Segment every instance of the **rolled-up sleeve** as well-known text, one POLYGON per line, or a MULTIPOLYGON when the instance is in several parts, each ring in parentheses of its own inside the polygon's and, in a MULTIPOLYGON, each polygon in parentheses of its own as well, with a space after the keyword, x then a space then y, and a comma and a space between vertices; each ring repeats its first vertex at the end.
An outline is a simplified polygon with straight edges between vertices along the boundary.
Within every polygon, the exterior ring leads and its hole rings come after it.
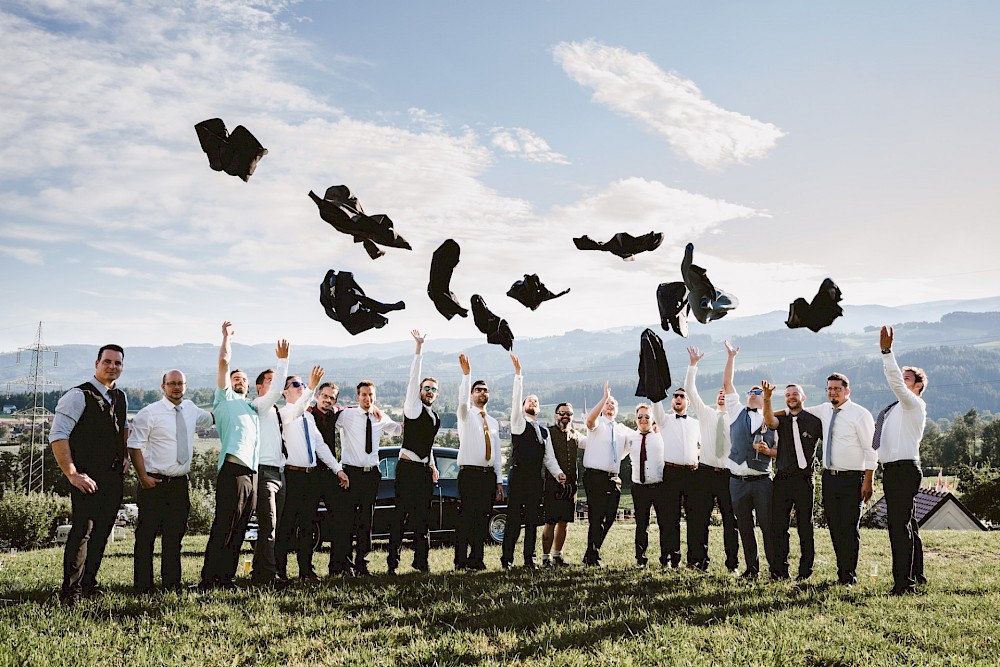
POLYGON ((56 441, 69 439, 71 433, 85 408, 85 399, 82 391, 78 388, 73 388, 61 397, 57 404, 53 421, 49 436, 50 444, 56 441))

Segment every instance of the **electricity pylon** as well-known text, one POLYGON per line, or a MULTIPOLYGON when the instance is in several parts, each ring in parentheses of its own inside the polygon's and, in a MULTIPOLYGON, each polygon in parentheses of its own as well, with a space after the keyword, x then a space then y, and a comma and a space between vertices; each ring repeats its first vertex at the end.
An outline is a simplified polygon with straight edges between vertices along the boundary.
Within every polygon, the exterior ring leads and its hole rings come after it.
POLYGON ((29 375, 6 383, 9 391, 11 385, 26 385, 33 395, 33 405, 16 413, 19 417, 27 417, 30 421, 30 436, 29 467, 24 479, 26 492, 36 491, 40 492, 44 491, 44 458, 46 443, 41 437, 40 429, 36 429, 36 422, 47 422, 53 414, 44 407, 44 399, 45 387, 58 385, 44 377, 44 355, 48 352, 54 353, 53 366, 58 366, 58 353, 54 348, 46 347, 42 344, 42 322, 39 322, 35 341, 32 346, 18 348, 17 363, 21 363, 21 352, 31 352, 31 369, 29 375))

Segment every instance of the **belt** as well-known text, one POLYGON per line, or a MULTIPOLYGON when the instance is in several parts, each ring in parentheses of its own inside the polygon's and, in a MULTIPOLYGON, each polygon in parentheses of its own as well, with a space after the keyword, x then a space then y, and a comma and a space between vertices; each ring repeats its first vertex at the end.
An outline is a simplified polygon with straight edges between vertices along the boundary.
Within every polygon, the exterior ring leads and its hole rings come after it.
POLYGON ((297 466, 293 465, 287 464, 284 467, 285 471, 289 471, 307 473, 315 472, 316 468, 314 467, 297 466))
POLYGON ((159 480, 162 482, 181 481, 179 480, 188 481, 188 475, 175 476, 171 477, 172 476, 163 475, 159 473, 148 473, 149 476, 159 480))
POLYGON ((280 470, 282 466, 259 464, 257 469, 265 469, 280 470))
POLYGON ((897 460, 892 462, 882 463, 883 468, 887 468, 909 466, 920 468, 916 460, 897 460))
POLYGON ((813 472, 811 468, 805 470, 783 471, 776 472, 775 479, 779 479, 783 480, 798 477, 812 477, 813 472))
POLYGON ((591 472, 596 473, 603 476, 607 476, 609 478, 613 478, 618 477, 619 473, 615 472, 610 472, 605 470, 599 469, 589 468, 585 468, 585 472, 591 472))
POLYGON ((823 474, 828 474, 833 476, 844 475, 860 475, 864 473, 864 471, 852 470, 844 470, 824 469, 823 474))
POLYGON ((633 487, 638 487, 654 489, 662 485, 662 482, 648 483, 644 483, 646 484, 635 482, 633 480, 633 487))
POLYGON ((424 462, 406 458, 401 457, 398 459, 399 463, 405 463, 417 465, 428 468, 431 467, 430 462, 424 462))
POLYGON ((764 479, 770 479, 769 475, 765 473, 757 475, 752 474, 748 475, 739 475, 731 472, 731 478, 744 481, 754 481, 764 479))
POLYGON ((460 465, 460 470, 468 470, 485 473, 495 473, 495 469, 491 466, 462 465, 460 465))
POLYGON ((667 467, 679 469, 691 470, 695 470, 699 466, 695 465, 678 464, 664 461, 664 465, 667 467))
POLYGON ((723 474, 727 474, 731 471, 727 468, 722 468, 708 465, 703 463, 698 465, 698 469, 703 469, 714 473, 723 474))
POLYGON ((344 464, 343 467, 346 470, 350 470, 359 471, 363 473, 367 473, 373 471, 378 470, 378 466, 356 466, 344 464))

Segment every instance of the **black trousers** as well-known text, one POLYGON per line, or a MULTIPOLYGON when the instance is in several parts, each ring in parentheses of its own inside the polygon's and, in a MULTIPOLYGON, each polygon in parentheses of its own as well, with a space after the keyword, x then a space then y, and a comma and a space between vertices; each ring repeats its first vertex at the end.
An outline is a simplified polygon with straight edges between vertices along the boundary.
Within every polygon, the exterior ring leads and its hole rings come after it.
POLYGON ((458 474, 458 485, 460 504, 457 522, 454 563, 456 568, 470 567, 476 569, 485 569, 484 546, 488 536, 488 527, 496 494, 496 475, 492 468, 482 470, 463 467, 458 474))
POLYGON ((155 487, 146 490, 139 485, 138 498, 139 515, 135 532, 134 567, 134 586, 137 591, 147 591, 153 588, 153 559, 154 545, 157 534, 161 534, 161 583, 164 588, 177 587, 181 581, 181 544, 186 531, 188 517, 190 510, 189 485, 186 477, 163 478, 155 487))
POLYGON ((707 568, 710 561, 709 552, 709 529, 713 509, 718 506, 721 514, 726 570, 737 569, 739 561, 739 538, 729 485, 730 475, 728 469, 700 465, 694 472, 692 483, 689 488, 688 499, 690 512, 687 518, 689 528, 688 533, 688 562, 707 568))
POLYGON ((886 502, 888 530, 891 544, 894 590, 914 589, 916 583, 925 581, 922 542, 915 516, 914 499, 920 487, 922 472, 914 463, 908 462, 899 464, 890 463, 883 465, 883 483, 886 502))
POLYGON ((666 534, 666 552, 661 554, 661 564, 666 565, 668 561, 675 568, 681 561, 680 522, 682 507, 686 518, 687 562, 692 565, 700 561, 702 557, 695 557, 698 552, 697 545, 701 531, 691 517, 697 513, 693 510, 692 499, 697 480, 695 470, 674 467, 665 465, 663 479, 664 515, 657 514, 661 532, 666 534))
POLYGON ((508 512, 502 548, 501 562, 509 564, 513 562, 515 546, 521 532, 521 523, 525 525, 525 535, 523 549, 524 564, 534 563, 534 559, 539 521, 539 507, 542 502, 544 487, 544 479, 540 468, 513 466, 510 471, 508 481, 508 512))
POLYGON ((587 468, 584 473, 583 480, 587 495, 588 517, 589 522, 587 547, 584 557, 584 562, 588 564, 600 564, 599 551, 616 518, 621 494, 619 484, 616 480, 617 474, 612 474, 605 471, 587 468))
POLYGON ((203 585, 231 584, 236 574, 240 551, 254 506, 256 481, 254 470, 232 461, 224 461, 216 479, 216 510, 206 550, 201 579, 203 585))
POLYGON ((71 490, 72 516, 72 527, 67 539, 64 553, 63 566, 64 573, 61 594, 62 599, 77 596, 85 589, 95 588, 98 571, 123 497, 123 482, 121 474, 111 471, 96 473, 88 470, 87 474, 99 485, 95 494, 84 494, 73 486, 71 490))
POLYGON ((375 467, 367 472, 362 468, 351 466, 344 466, 344 471, 349 479, 349 487, 346 492, 346 501, 340 518, 336 523, 339 528, 333 547, 334 551, 332 569, 337 572, 347 568, 353 559, 355 571, 366 572, 368 557, 371 550, 372 526, 375 506, 381 474, 379 468, 375 467))
POLYGON ((855 583, 857 579, 857 566, 860 547, 860 520, 862 504, 861 489, 865 473, 853 471, 834 475, 828 470, 824 470, 822 488, 823 504, 837 561, 838 579, 839 583, 855 583))
MULTIPOLYGON (((335 550, 334 546, 338 536, 336 525, 337 520, 346 510, 347 494, 339 487, 340 481, 334 472, 327 467, 323 466, 317 472, 319 483, 319 500, 323 502, 326 512, 323 524, 328 526, 327 535, 330 539, 329 556, 329 568, 332 574, 336 572, 334 557, 335 550)), ((321 528, 320 533, 322 541, 323 532, 321 528)))
POLYGON ((798 577, 809 577, 813 571, 815 557, 813 515, 814 497, 814 482, 812 469, 788 476, 776 476, 773 481, 772 498, 772 527, 775 555, 775 560, 772 574, 782 577, 789 577, 789 556, 790 546, 789 529, 791 513, 794 507, 801 554, 798 570, 798 577))
POLYGON ((313 525, 321 491, 321 481, 317 471, 313 469, 309 472, 290 470, 286 468, 284 472, 285 482, 285 499, 278 526, 275 547, 275 559, 277 574, 287 578, 287 568, 288 554, 294 551, 297 556, 298 571, 300 577, 314 574, 312 565, 313 543, 313 525))
POLYGON ((430 513, 434 490, 433 472, 430 466, 400 458, 396 469, 395 490, 395 508, 390 524, 390 538, 386 563, 391 571, 399 566, 404 530, 408 527, 413 534, 414 568, 424 570, 428 569, 428 557, 430 545, 430 513))
POLYGON ((648 544, 648 528, 650 521, 651 509, 655 509, 659 530, 660 561, 662 565, 669 562, 669 548, 667 534, 664 525, 668 511, 665 506, 665 497, 662 483, 648 484, 638 484, 633 482, 631 490, 635 514, 636 527, 635 540, 635 555, 637 563, 644 565, 648 562, 647 554, 648 544))

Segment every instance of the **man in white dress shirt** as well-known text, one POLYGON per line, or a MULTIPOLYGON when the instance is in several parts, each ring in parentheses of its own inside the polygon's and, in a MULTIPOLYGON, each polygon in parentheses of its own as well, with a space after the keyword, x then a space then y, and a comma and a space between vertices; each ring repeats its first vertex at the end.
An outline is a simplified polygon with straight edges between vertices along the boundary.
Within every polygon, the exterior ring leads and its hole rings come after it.
MULTIPOLYGON (((703 560, 696 548, 700 533, 693 519, 693 498, 699 490, 696 485, 696 473, 698 466, 698 446, 700 434, 698 424, 687 415, 689 401, 686 390, 680 386, 671 395, 671 411, 667 414, 662 401, 653 403, 651 409, 653 418, 658 425, 663 444, 662 497, 663 514, 657 509, 657 520, 660 527, 662 543, 666 548, 661 551, 660 563, 663 567, 679 568, 681 558, 680 545, 680 521, 682 504, 686 518, 687 564, 692 568, 703 560)), ((632 461, 635 468, 637 450, 632 448, 632 461)))
POLYGON ((916 585, 925 583, 922 543, 915 515, 914 499, 920 487, 922 477, 919 448, 926 420, 926 405, 922 396, 928 384, 927 373, 920 368, 905 366, 900 369, 892 351, 893 328, 883 326, 880 335, 880 345, 885 376, 896 400, 881 411, 876 419, 873 446, 883 467, 883 481, 887 513, 887 521, 892 553, 894 584, 890 594, 899 595, 916 592, 916 585))
POLYGON ((586 422, 588 433, 586 440, 580 443, 585 449, 583 482, 587 493, 588 517, 589 524, 587 546, 583 561, 586 566, 600 566, 600 549, 616 518, 621 492, 620 468, 622 460, 628 455, 627 440, 635 431, 615 421, 618 411, 618 402, 611 394, 609 384, 605 382, 603 399, 597 403, 588 415, 586 422))
POLYGON ((316 366, 311 371, 308 386, 296 375, 287 378, 283 392, 286 404, 278 410, 281 424, 284 449, 284 472, 286 496, 278 527, 275 551, 276 568, 281 581, 287 580, 287 558, 290 551, 296 551, 299 580, 318 580, 312 566, 312 527, 320 497, 323 491, 317 463, 320 459, 338 476, 341 488, 349 487, 348 479, 317 427, 312 414, 305 411, 307 401, 324 376, 323 368, 316 366))
POLYGON ((731 445, 727 413, 725 409, 725 390, 719 390, 715 407, 708 406, 700 397, 696 383, 698 362, 705 356, 697 347, 688 347, 689 363, 684 385, 687 391, 691 409, 697 418, 700 431, 699 465, 696 477, 699 490, 692 498, 692 516, 687 519, 698 528, 695 546, 696 567, 705 572, 709 566, 709 525, 713 509, 717 505, 721 515, 726 569, 731 573, 737 572, 739 561, 739 538, 730 490, 729 456, 731 445))
POLYGON ((834 373, 827 378, 827 393, 829 402, 804 409, 820 418, 823 428, 823 455, 822 500, 837 561, 838 581, 849 588, 858 582, 856 572, 860 545, 860 519, 862 506, 872 495, 874 469, 877 465, 877 455, 873 447, 875 427, 874 419, 869 411, 850 400, 849 380, 844 374, 834 373))
POLYGON ((349 481, 349 486, 346 490, 346 515, 340 522, 340 538, 335 541, 334 547, 337 554, 331 567, 332 573, 353 574, 359 576, 369 576, 368 557, 371 550, 371 537, 374 509, 381 477, 379 466, 379 444, 383 434, 400 435, 403 427, 376 408, 376 387, 374 382, 366 380, 357 384, 358 407, 344 409, 338 416, 337 427, 342 443, 341 463, 349 481), (355 551, 355 558, 351 559, 351 552, 355 551), (355 550, 354 533, 357 538, 355 550))
POLYGON ((639 431, 628 437, 626 447, 631 452, 636 452, 632 462, 632 483, 631 490, 635 514, 636 528, 634 542, 636 563, 639 568, 643 568, 647 565, 648 529, 651 513, 651 508, 655 509, 659 526, 660 560, 661 564, 669 563, 670 547, 665 524, 668 513, 665 509, 665 496, 662 489, 664 472, 663 455, 663 441, 660 433, 652 431, 653 419, 649 404, 639 404, 636 408, 636 419, 639 431))
POLYGON ((213 422, 212 413, 197 407, 191 400, 185 400, 186 378, 180 370, 171 370, 163 375, 161 386, 164 396, 161 400, 142 408, 133 419, 128 441, 129 455, 139 480, 138 501, 139 513, 135 536, 134 563, 134 590, 140 594, 153 592, 153 552, 156 535, 162 533, 161 582, 164 589, 178 589, 181 585, 181 543, 185 533, 190 507, 188 476, 190 469, 196 427, 210 427, 213 422))
POLYGON ((459 399, 457 413, 460 444, 458 456, 459 471, 458 486, 460 505, 457 523, 454 562, 456 570, 485 570, 484 550, 493 503, 504 501, 502 478, 499 425, 496 419, 486 413, 485 409, 489 399, 489 388, 484 380, 471 381, 471 365, 466 355, 460 354, 459 361, 463 374, 459 390, 459 399))

